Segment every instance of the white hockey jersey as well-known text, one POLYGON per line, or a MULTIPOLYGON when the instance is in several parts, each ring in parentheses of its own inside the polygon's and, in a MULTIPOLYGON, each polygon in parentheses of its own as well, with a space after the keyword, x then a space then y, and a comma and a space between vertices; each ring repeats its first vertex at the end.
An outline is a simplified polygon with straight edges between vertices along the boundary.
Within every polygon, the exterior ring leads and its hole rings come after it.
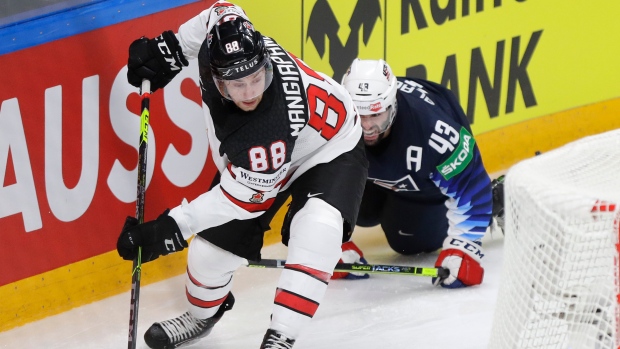
POLYGON ((186 239, 206 229, 221 225, 235 219, 242 220, 254 218, 264 213, 271 205, 279 192, 286 189, 302 174, 317 164, 326 163, 353 149, 361 138, 362 130, 353 102, 345 89, 326 75, 314 71, 293 55, 287 52, 271 38, 263 37, 273 66, 273 79, 256 109, 249 112, 240 111, 233 103, 222 98, 212 81, 202 72, 208 69, 208 63, 201 62, 205 51, 203 44, 208 33, 216 22, 232 16, 247 17, 241 8, 224 1, 219 1, 210 8, 182 25, 177 34, 182 50, 188 59, 198 58, 201 69, 201 85, 204 113, 212 156, 221 176, 220 184, 189 203, 185 201, 169 213, 176 221, 186 239))

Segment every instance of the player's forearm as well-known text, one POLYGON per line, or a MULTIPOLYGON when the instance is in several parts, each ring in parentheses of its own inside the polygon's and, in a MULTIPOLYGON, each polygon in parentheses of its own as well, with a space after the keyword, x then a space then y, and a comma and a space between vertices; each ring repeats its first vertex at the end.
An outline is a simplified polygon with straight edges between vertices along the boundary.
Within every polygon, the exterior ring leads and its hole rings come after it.
POLYGON ((485 233, 492 219, 492 196, 490 180, 486 172, 480 163, 476 162, 472 162, 469 168, 451 181, 445 183, 445 187, 441 188, 442 192, 449 197, 446 203, 448 210, 447 217, 450 223, 448 233, 451 236, 460 236, 469 240, 474 241, 479 240, 485 233))
POLYGON ((205 12, 211 12, 209 8, 181 25, 176 35, 183 53, 188 60, 191 59, 197 58, 201 46, 207 34, 206 21, 208 18, 208 13, 205 17, 205 12))
POLYGON ((491 217, 490 213, 488 214, 482 214, 471 216, 455 213, 453 209, 448 212, 449 225, 448 232, 448 236, 460 237, 472 241, 479 241, 484 235, 489 225, 491 217))

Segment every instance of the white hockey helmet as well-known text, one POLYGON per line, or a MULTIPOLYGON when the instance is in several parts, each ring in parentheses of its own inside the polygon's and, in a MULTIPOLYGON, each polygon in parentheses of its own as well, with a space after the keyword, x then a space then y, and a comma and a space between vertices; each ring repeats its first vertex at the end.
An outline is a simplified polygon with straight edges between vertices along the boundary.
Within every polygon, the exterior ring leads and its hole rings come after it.
POLYGON ((344 75, 341 83, 352 97, 353 101, 357 108, 360 115, 366 115, 382 113, 391 108, 388 122, 380 132, 387 130, 392 123, 396 114, 397 104, 396 99, 397 81, 390 67, 383 59, 375 60, 364 60, 357 58, 352 63, 350 67, 344 75))

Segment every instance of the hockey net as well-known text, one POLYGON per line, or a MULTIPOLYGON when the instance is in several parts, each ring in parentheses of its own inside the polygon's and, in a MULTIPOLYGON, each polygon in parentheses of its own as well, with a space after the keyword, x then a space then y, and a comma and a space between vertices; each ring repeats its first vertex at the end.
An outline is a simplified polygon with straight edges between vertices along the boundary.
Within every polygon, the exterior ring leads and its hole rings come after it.
POLYGON ((505 204, 506 216, 503 266, 489 349, 619 349, 619 278, 620 158, 620 129, 584 138, 544 154, 521 162, 511 168, 506 176, 505 187, 505 204))

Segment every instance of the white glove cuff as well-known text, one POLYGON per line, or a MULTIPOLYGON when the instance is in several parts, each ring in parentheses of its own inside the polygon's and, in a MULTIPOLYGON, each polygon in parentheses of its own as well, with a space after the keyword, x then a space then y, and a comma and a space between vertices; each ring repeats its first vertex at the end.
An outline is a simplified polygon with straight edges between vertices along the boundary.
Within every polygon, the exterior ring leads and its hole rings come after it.
POLYGON ((176 222, 182 234, 184 239, 187 240, 194 235, 187 221, 183 212, 183 206, 188 205, 188 201, 184 198, 182 201, 181 205, 174 208, 170 211, 168 215, 172 217, 176 222))
POLYGON ((341 260, 345 263, 359 263, 360 261, 360 257, 361 257, 357 251, 353 250, 346 250, 342 252, 341 260))
POLYGON ((443 250, 454 249, 462 251, 471 257, 475 260, 480 261, 484 256, 482 249, 478 244, 463 238, 458 237, 448 236, 443 243, 443 250))

